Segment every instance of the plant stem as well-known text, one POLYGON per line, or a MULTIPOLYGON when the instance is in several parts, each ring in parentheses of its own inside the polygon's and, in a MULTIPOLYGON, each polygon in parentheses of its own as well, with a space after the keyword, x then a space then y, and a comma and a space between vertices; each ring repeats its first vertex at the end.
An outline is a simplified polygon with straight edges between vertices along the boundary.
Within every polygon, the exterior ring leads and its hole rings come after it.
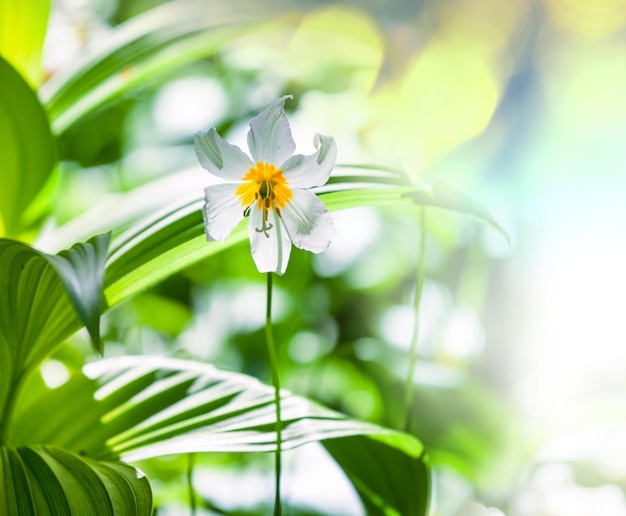
POLYGON ((197 509, 192 479, 193 475, 194 461, 194 456, 191 452, 187 456, 187 464, 186 477, 188 489, 190 512, 192 516, 196 516, 197 512, 197 509))
POLYGON ((18 399, 25 379, 30 371, 22 371, 19 375, 12 380, 7 391, 7 399, 5 399, 5 404, 3 412, 0 416, 0 445, 6 445, 10 440, 10 428, 15 407, 18 399))
POLYGON ((425 209, 422 205, 419 210, 419 218, 420 236, 417 263, 416 285, 415 290, 413 306, 414 310, 414 324, 411 338, 409 354, 409 362, 405 386, 405 415, 404 430, 409 433, 411 429, 411 418, 412 412, 411 408, 413 399, 414 385, 413 379, 415 367, 417 359, 417 344, 419 332, 419 313, 425 275, 424 268, 425 242, 426 226, 425 213, 425 209))
POLYGON ((280 384, 278 360, 273 337, 271 316, 272 294, 272 281, 273 277, 272 272, 267 272, 267 304, 265 332, 271 369, 271 376, 275 394, 274 398, 276 413, 276 441, 275 464, 275 489, 274 516, 281 516, 281 500, 280 489, 281 467, 282 435, 281 405, 280 402, 280 384))

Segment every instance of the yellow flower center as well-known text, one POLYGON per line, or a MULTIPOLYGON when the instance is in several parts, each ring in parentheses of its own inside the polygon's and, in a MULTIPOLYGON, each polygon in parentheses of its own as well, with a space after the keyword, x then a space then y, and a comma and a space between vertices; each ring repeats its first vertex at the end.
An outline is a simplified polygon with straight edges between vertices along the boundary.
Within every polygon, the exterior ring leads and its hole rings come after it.
POLYGON ((250 168, 246 175, 242 179, 243 183, 238 187, 235 193, 241 200, 244 211, 244 216, 247 216, 252 206, 256 203, 258 209, 264 211, 264 227, 260 230, 267 234, 266 230, 271 229, 272 225, 266 225, 269 210, 274 210, 278 216, 281 216, 280 209, 285 207, 291 200, 293 196, 292 192, 282 172, 273 165, 266 163, 258 162, 255 167, 250 168))

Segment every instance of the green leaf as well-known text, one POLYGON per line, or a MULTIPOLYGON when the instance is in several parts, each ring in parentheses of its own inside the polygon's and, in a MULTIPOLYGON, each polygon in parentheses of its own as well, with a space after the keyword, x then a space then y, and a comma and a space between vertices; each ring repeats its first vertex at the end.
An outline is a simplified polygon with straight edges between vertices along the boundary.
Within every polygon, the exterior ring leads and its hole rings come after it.
MULTIPOLYGON (((224 242, 215 241, 207 242, 204 231, 204 225, 201 212, 202 200, 198 199, 172 209, 144 222, 115 240, 112 247, 105 284, 105 294, 108 304, 112 306, 188 266, 217 252, 222 251, 247 239, 246 225, 240 224, 224 242)), ((380 206, 398 203, 412 204, 405 194, 414 190, 407 187, 393 187, 381 188, 370 188, 359 190, 350 190, 324 194, 322 198, 330 211, 359 206, 380 206)))
POLYGON ((406 434, 379 436, 353 436, 347 438, 327 440, 322 443, 328 451, 340 465, 359 493, 368 515, 379 514, 389 516, 420 515, 428 514, 430 487, 430 473, 427 461, 422 457, 423 451, 420 447, 416 447, 413 440, 407 438, 406 434), (393 476, 388 472, 393 470, 393 476))
MULTIPOLYGON (((9 400, 13 398, 23 372, 36 365, 58 344, 80 326, 78 318, 73 314, 71 303, 56 272, 41 253, 23 243, 0 238, 0 356, 4 357, 0 364, 0 377, 3 383, 2 396, 0 400, 0 429, 4 430, 8 423, 7 419, 11 408, 9 400)), ((0 440, 4 437, 0 431, 0 440)))
POLYGON ((374 164, 337 164, 334 168, 333 172, 327 184, 332 184, 344 182, 344 178, 349 183, 354 183, 358 182, 358 178, 362 177, 364 183, 378 183, 390 185, 407 186, 412 186, 413 184, 410 178, 404 170, 398 168, 374 164))
MULTIPOLYGON (((273 389, 246 375, 221 371, 207 364, 155 356, 129 356, 97 361, 84 367, 85 372, 92 381, 75 379, 39 398, 17 418, 13 434, 17 444, 49 443, 100 459, 138 460, 154 456, 195 451, 270 451, 274 449, 274 422, 273 389), (73 420, 71 427, 59 432, 29 424, 35 414, 53 419, 54 412, 63 423, 73 420), (84 409, 86 392, 92 393, 92 408, 88 412, 84 409), (59 402, 75 398, 83 398, 83 403, 59 402), (76 411, 83 411, 80 418, 76 411)), ((311 441, 360 433, 391 433, 372 424, 353 421, 338 413, 284 391, 282 398, 284 425, 284 448, 289 449, 311 441)))
POLYGON ((59 275, 82 322, 85 326, 90 336, 95 349, 98 353, 102 354, 102 345, 100 337, 100 315, 104 311, 103 302, 103 286, 105 265, 110 239, 109 233, 96 236, 85 243, 74 245, 71 249, 63 251, 56 255, 44 255, 53 266, 59 275))
POLYGON ((102 294, 102 280, 109 235, 102 235, 76 246, 56 257, 42 253, 23 243, 7 239, 0 239, 0 359, 0 442, 5 441, 13 404, 26 374, 35 367, 62 342, 80 327, 81 320, 97 336, 102 294))
POLYGON ((38 86, 41 80, 41 55, 50 8, 50 0, 30 0, 26 2, 17 2, 13 0, 0 0, 0 54, 24 77, 28 79, 33 86, 38 86))
MULTIPOLYGON (((224 242, 206 240, 201 210, 202 204, 202 189, 198 188, 195 197, 192 192, 182 196, 185 201, 134 225, 132 229, 115 239, 112 246, 105 283, 105 294, 108 305, 112 306, 198 261, 246 240, 247 234, 244 224, 240 224, 224 242)), ((404 194, 415 191, 412 187, 403 186, 406 182, 403 176, 385 171, 368 171, 357 174, 336 174, 333 184, 317 189, 330 211, 360 206, 379 206, 403 203, 408 207, 414 203, 404 194), (381 184, 389 185, 381 188, 381 184)), ((140 210, 138 203, 152 204, 161 197, 158 192, 139 200, 136 195, 131 196, 134 210, 127 210, 131 218, 140 210)), ((126 211, 124 198, 116 202, 121 211, 126 211)), ((59 228, 60 241, 66 241, 64 228, 59 228)), ((77 227, 84 232, 86 226, 78 222, 77 227)))
POLYGON ((247 234, 243 225, 237 227, 225 242, 214 241, 210 242, 206 241, 201 210, 202 201, 197 200, 175 208, 145 222, 116 239, 113 244, 105 281, 105 294, 108 305, 112 306, 192 264, 217 252, 230 247, 244 240, 247 234))
MULTIPOLYGON (((240 224, 224 242, 206 242, 201 211, 202 201, 198 199, 178 208, 174 208, 160 216, 148 221, 114 241, 105 287, 107 302, 112 306, 192 264, 211 255, 244 241, 247 237, 245 227, 240 224)), ((417 203, 470 214, 499 229, 501 233, 506 234, 489 213, 465 197, 460 197, 456 204, 449 197, 405 186, 390 186, 383 188, 374 182, 373 187, 336 191, 321 192, 320 197, 330 211, 365 206, 402 206, 409 207, 417 203)), ((361 184, 363 178, 359 176, 358 180, 361 184)), ((348 179, 342 178, 344 185, 348 179)))
POLYGON ((0 168, 2 175, 2 186, 0 190, 0 235, 14 236, 20 234, 22 214, 33 200, 49 176, 55 164, 55 153, 53 140, 45 113, 36 96, 22 77, 9 64, 6 60, 0 57, 0 168))
MULTIPOLYGON (((61 387, 32 398, 30 406, 21 408, 14 425, 15 446, 42 441, 99 459, 133 461, 162 455, 192 452, 267 452, 275 450, 275 413, 273 403, 273 389, 246 375, 220 371, 210 365, 162 357, 138 356, 102 360, 87 365, 84 370, 89 378, 75 377, 61 387), (32 425, 34 415, 47 421, 55 422, 51 425, 32 425)), ((428 494, 428 471, 423 462, 423 445, 414 437, 368 423, 356 421, 304 398, 283 391, 281 400, 283 417, 283 449, 287 450, 313 441, 322 441, 355 484, 371 514, 387 514, 385 507, 420 509, 426 507, 428 494), (375 465, 375 471, 358 471, 360 467, 375 465), (382 475, 386 480, 383 486, 377 486, 382 475), (361 456, 367 451, 367 459, 361 456)), ((424 511, 400 513, 420 515, 424 511)))
MULTIPOLYGON (((131 193, 115 200, 115 211, 126 215, 115 220, 117 227, 133 226, 113 241, 105 279, 105 294, 108 305, 113 306, 133 295, 138 293, 192 264, 246 240, 247 234, 244 224, 240 224, 224 242, 206 241, 202 216, 202 180, 196 182, 192 173, 180 172, 154 185, 146 185, 131 193), (171 200, 171 190, 176 183, 193 185, 191 190, 176 190, 182 201, 150 217, 137 220, 171 200)), ((356 174, 349 171, 334 173, 330 183, 315 189, 330 211, 366 206, 395 206, 409 210, 418 203, 471 215, 503 232, 489 212, 466 196, 457 192, 456 197, 441 187, 433 188, 427 185, 420 188, 409 186, 405 175, 393 169, 374 170, 373 166, 358 165, 350 167, 359 170, 356 174)), ((84 234, 101 229, 102 210, 98 209, 64 227, 49 233, 47 244, 53 246, 66 242, 78 234, 84 234)))
POLYGON ((12 448, 1 446, 0 451, 0 514, 11 515, 64 516, 131 516, 150 515, 152 511, 152 495, 148 481, 140 471, 133 467, 121 463, 99 462, 53 447, 35 446, 12 448))
POLYGON ((441 181, 436 181, 431 184, 422 181, 418 186, 413 185, 406 173, 399 169, 379 165, 365 164, 342 164, 335 168, 340 170, 347 169, 347 173, 340 173, 334 172, 327 185, 333 185, 331 190, 324 186, 322 191, 329 191, 341 190, 341 187, 353 190, 355 185, 366 185, 381 184, 392 185, 400 187, 405 186, 411 187, 406 190, 402 196, 411 198, 415 204, 440 208, 472 216, 496 230, 510 243, 510 239, 507 233, 487 209, 469 196, 453 186, 441 181), (361 173, 348 172, 355 169, 361 173))
POLYGON ((412 199, 417 204, 425 206, 431 206, 446 209, 475 217, 493 228, 501 234, 510 245, 510 239, 507 233, 504 229, 490 213, 481 205, 466 194, 452 186, 442 182, 435 182, 430 192, 416 191, 405 194, 412 199))
POLYGON ((49 111, 55 133, 60 134, 83 117, 131 89, 143 86, 153 78, 170 71, 178 70, 186 63, 214 54, 224 42, 247 33, 250 29, 248 23, 270 18, 276 11, 275 7, 233 1, 227 2, 211 2, 210 7, 202 0, 177 0, 154 8, 109 31, 102 43, 96 42, 87 53, 54 76, 41 90, 42 97, 49 111))

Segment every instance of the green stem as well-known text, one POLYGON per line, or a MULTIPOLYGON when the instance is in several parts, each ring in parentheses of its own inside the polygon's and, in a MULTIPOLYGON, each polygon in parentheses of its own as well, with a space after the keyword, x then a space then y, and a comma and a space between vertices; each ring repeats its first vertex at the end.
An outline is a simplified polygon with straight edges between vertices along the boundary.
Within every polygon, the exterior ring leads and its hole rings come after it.
POLYGON ((272 382, 274 386, 274 397, 276 413, 276 441, 275 464, 275 489, 274 516, 281 516, 281 500, 280 489, 281 467, 282 435, 281 405, 280 402, 280 384, 278 360, 273 336, 271 315, 272 293, 272 282, 273 276, 270 271, 267 275, 267 304, 265 332, 271 369, 272 382))
POLYGON ((193 482, 194 456, 191 452, 187 456, 188 461, 187 462, 186 477, 188 489, 188 493, 190 510, 192 516, 196 516, 197 512, 196 500, 195 499, 195 494, 193 486, 193 482))
POLYGON ((0 445, 8 444, 10 437, 10 428, 13 414, 15 409, 16 403, 19 397, 25 379, 30 371, 24 370, 16 377, 12 381, 7 392, 7 397, 2 415, 0 417, 0 445))
POLYGON ((414 385, 413 377, 417 358, 417 344, 419 332, 419 314, 425 274, 424 269, 425 241, 426 228, 425 209, 422 205, 419 214, 420 237, 417 261, 417 271, 416 284, 413 307, 414 309, 414 324, 411 338, 409 354, 409 362, 405 386, 405 415, 404 430, 409 433, 411 429, 411 418, 412 412, 411 408, 413 399, 414 385))

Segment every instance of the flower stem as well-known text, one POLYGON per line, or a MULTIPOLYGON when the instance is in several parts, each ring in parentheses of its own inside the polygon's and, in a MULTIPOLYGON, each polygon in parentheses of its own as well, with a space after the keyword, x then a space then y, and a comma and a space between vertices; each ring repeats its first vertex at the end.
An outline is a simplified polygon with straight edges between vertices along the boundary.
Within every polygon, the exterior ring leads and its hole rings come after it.
POLYGON ((188 490, 189 502, 191 516, 196 516, 197 510, 195 495, 193 484, 194 455, 190 452, 187 456, 187 460, 186 477, 188 490))
POLYGON ((417 358, 417 344, 419 332, 419 313, 425 275, 424 268, 425 242, 426 225, 425 210, 423 206, 419 208, 419 218, 420 236, 417 263, 417 268, 416 283, 413 306, 414 310, 414 322, 410 345, 409 356, 409 362, 405 386, 405 415, 404 430, 409 433, 411 429, 411 418, 412 412, 411 408, 413 399, 414 385, 413 377, 417 358))
POLYGON ((278 362, 272 329, 271 311, 272 299, 272 281, 273 277, 272 272, 267 272, 267 304, 265 332, 271 369, 271 376, 275 394, 274 398, 276 413, 276 441, 275 464, 275 489, 274 516, 281 516, 281 500, 280 489, 281 467, 282 435, 281 405, 280 402, 280 383, 278 362))

